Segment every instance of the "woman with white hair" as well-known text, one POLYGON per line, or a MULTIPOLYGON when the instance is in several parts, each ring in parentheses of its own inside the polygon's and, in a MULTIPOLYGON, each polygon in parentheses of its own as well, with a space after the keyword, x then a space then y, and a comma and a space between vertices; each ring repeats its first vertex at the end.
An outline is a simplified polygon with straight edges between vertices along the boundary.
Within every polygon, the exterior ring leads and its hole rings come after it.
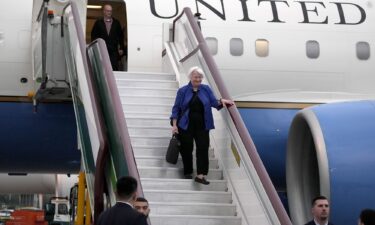
POLYGON ((208 152, 209 146, 209 130, 214 128, 214 122, 211 108, 213 107, 219 110, 223 107, 229 106, 235 104, 230 100, 223 99, 217 100, 211 89, 208 85, 202 84, 202 80, 204 75, 203 71, 198 67, 192 67, 189 71, 190 82, 186 85, 180 88, 177 93, 171 116, 172 124, 172 133, 177 134, 181 143, 181 147, 180 152, 182 157, 184 168, 184 175, 185 179, 192 179, 193 167, 193 160, 192 156, 193 146, 193 140, 196 144, 197 175, 194 181, 208 186, 209 182, 206 178, 209 166, 208 152))

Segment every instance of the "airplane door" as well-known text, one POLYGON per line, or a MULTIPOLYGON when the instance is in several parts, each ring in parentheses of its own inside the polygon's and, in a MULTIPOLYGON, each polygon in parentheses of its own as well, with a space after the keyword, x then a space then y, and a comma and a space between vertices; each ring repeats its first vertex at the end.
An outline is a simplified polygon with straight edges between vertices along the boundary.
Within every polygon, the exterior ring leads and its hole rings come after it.
POLYGON ((127 20, 126 5, 124 1, 115 1, 99 2, 95 0, 88 0, 87 7, 86 33, 86 42, 87 44, 91 43, 91 32, 94 25, 95 21, 103 16, 103 7, 106 3, 112 6, 112 17, 118 20, 121 24, 124 35, 124 42, 125 50, 123 54, 119 63, 119 71, 127 71, 127 57, 128 53, 127 42, 127 20))

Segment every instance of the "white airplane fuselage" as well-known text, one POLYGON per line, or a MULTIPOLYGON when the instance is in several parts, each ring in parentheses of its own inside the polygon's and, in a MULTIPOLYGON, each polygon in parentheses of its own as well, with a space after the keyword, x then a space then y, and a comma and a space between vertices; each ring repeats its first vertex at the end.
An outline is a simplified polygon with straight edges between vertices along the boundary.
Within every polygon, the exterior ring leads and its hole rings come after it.
POLYGON ((128 64, 129 70, 149 71, 162 70, 160 55, 163 48, 161 43, 162 35, 161 23, 169 22, 180 13, 183 7, 189 7, 196 13, 196 4, 203 20, 200 21, 204 38, 217 38, 217 52, 214 56, 216 62, 231 94, 235 100, 244 101, 287 102, 307 102, 320 103, 344 100, 374 98, 375 89, 371 86, 375 79, 372 73, 375 67, 373 56, 365 60, 358 59, 356 51, 356 43, 361 42, 369 43, 369 52, 375 39, 375 29, 373 24, 375 12, 371 1, 336 1, 332 2, 308 1, 168 1, 168 4, 156 1, 127 1, 129 60, 128 64), (256 56, 256 42, 260 39, 268 40, 268 55, 264 57, 256 56), (308 41, 316 41, 319 45, 319 56, 315 58, 308 58, 306 49, 308 41), (243 46, 241 55, 232 55, 230 47, 231 39, 242 40, 243 46))
MULTIPOLYGON (((375 38, 375 5, 373 0, 296 1, 278 0, 130 0, 126 3, 127 53, 127 71, 158 72, 166 71, 162 62, 163 41, 166 35, 163 24, 172 24, 184 7, 190 7, 194 13, 200 13, 200 26, 231 96, 239 104, 244 104, 240 111, 262 159, 278 191, 285 193, 285 159, 289 128, 296 113, 302 108, 298 103, 316 104, 360 100, 375 99, 375 60, 373 53, 375 38), (254 102, 264 104, 259 106, 254 106, 254 102)), ((32 104, 29 98, 24 102, 8 102, 21 97, 32 96, 38 85, 35 81, 35 62, 40 59, 33 58, 35 47, 32 43, 36 36, 33 27, 42 0, 16 0, 1 3, 0 12, 0 98, 0 121, 5 128, 0 133, 1 140, 9 141, 8 130, 15 126, 14 130, 27 130, 16 134, 35 137, 27 139, 18 150, 23 157, 11 158, 16 162, 26 161, 30 158, 28 149, 32 147, 38 148, 43 145, 30 145, 32 140, 40 140, 51 145, 58 142, 47 129, 38 133, 34 128, 47 127, 52 124, 51 120, 42 119, 51 115, 51 109, 46 106, 48 110, 39 110, 39 116, 32 112, 32 104), (27 124, 27 128, 22 128, 21 123, 27 124)), ((64 111, 64 116, 69 114, 70 131, 62 130, 61 135, 71 132, 73 137, 68 137, 72 149, 77 150, 73 110, 65 105, 63 109, 55 108, 56 112, 64 111)), ((59 165, 71 166, 69 172, 79 169, 79 157, 60 158, 59 165)), ((334 218, 342 219, 347 212, 355 213, 351 207, 348 211, 342 204, 335 209, 334 218)), ((86 24, 86 0, 79 1, 82 25, 86 24)), ((68 124, 66 118, 58 117, 52 127, 57 130, 68 124)), ((349 158, 344 160, 345 168, 356 167, 363 164, 349 158)), ((49 4, 57 9, 61 9, 67 1, 63 0, 51 0, 49 4)), ((331 165, 335 165, 334 157, 341 154, 337 149, 329 153, 331 165)), ((332 111, 324 108, 322 115, 339 115, 340 111, 332 111)), ((332 180, 332 193, 339 189, 333 189, 341 184, 341 180, 332 180)), ((333 144, 352 152, 352 145, 340 146, 336 140, 333 144)), ((45 154, 51 154, 50 148, 45 147, 45 154)), ((360 197, 357 206, 367 199, 360 197)), ((356 132, 368 132, 360 127, 356 132)), ((338 126, 337 133, 345 129, 338 126)), ((340 194, 338 198, 345 198, 346 194, 340 194)), ((335 129, 337 124, 327 124, 335 129)), ((333 168, 332 175, 340 169, 333 168)), ((375 186, 373 180, 367 187, 375 186)), ((13 148, 11 144, 1 147, 13 148)), ((32 167, 41 165, 35 162, 32 167)), ((332 198, 335 204, 337 195, 332 198)), ((368 123, 361 120, 360 125, 368 123)), ((373 160, 373 154, 368 157, 373 160)))
MULTIPOLYGON (((232 1, 211 1, 195 0, 185 1, 171 0, 165 1, 151 0, 149 1, 126 1, 128 38, 128 71, 162 71, 161 53, 163 49, 163 23, 172 23, 173 19, 178 16, 184 7, 191 7, 193 12, 199 11, 201 18, 200 22, 204 38, 215 38, 217 42, 217 52, 214 57, 231 94, 235 100, 244 101, 287 102, 307 102, 320 103, 356 99, 373 99, 375 91, 372 87, 375 77, 371 74, 375 66, 374 59, 371 55, 372 47, 375 37, 375 29, 373 25, 375 10, 372 1, 355 1, 343 0, 330 2, 314 1, 248 1, 244 0, 232 1), (256 40, 268 40, 268 55, 264 57, 256 56, 256 40), (364 60, 358 58, 356 45, 360 42, 369 44, 369 58, 364 60), (319 44, 318 57, 309 59, 307 51, 307 41, 315 41, 319 44), (231 54, 231 41, 242 41, 241 54, 231 54)), ((7 7, 2 7, 3 24, 0 28, 0 64, 2 68, 0 91, 0 96, 25 96, 34 90, 31 54, 32 23, 35 19, 39 8, 32 10, 33 4, 29 1, 18 0, 7 3, 7 7), (16 14, 6 8, 16 8, 21 2, 23 6, 19 8, 22 12, 16 14), (21 78, 26 78, 28 82, 22 82, 21 78)), ((56 1, 57 8, 63 6, 65 1, 56 1)), ((42 1, 35 1, 34 6, 38 5, 42 1)))

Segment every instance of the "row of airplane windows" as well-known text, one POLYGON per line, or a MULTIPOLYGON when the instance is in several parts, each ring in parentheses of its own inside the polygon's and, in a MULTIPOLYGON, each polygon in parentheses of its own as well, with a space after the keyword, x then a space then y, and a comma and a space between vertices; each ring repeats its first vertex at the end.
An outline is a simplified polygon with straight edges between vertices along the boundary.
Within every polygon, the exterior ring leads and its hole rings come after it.
MULTIPOLYGON (((370 46, 368 42, 361 41, 356 43, 356 55, 359 60, 368 60, 370 57, 370 46)), ((312 40, 306 41, 306 56, 311 59, 317 59, 320 54, 320 46, 318 41, 312 40)), ((264 39, 257 39, 255 42, 255 52, 258 57, 267 57, 269 54, 269 44, 268 40, 264 39)), ((238 38, 232 38, 230 41, 230 54, 233 56, 239 56, 243 55, 244 49, 244 44, 242 39, 238 38)), ((205 38, 209 48, 212 54, 215 55, 218 53, 218 40, 212 36, 205 38)))

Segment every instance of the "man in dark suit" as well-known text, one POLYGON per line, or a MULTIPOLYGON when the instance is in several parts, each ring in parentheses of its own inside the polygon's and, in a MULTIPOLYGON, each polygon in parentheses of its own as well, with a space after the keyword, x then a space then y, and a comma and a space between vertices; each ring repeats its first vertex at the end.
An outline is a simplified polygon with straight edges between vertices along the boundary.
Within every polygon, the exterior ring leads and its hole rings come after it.
POLYGON ((107 46, 108 52, 113 70, 118 70, 118 62, 120 58, 125 52, 124 43, 124 36, 122 28, 120 22, 116 19, 112 17, 112 6, 107 4, 103 8, 103 18, 98 19, 95 23, 91 32, 91 39, 92 41, 98 38, 102 38, 105 42, 107 46))
POLYGON ((117 189, 116 196, 117 194, 117 202, 114 206, 100 214, 98 220, 97 225, 147 225, 146 217, 142 214, 136 211, 133 207, 134 202, 137 197, 136 195, 137 187, 137 181, 132 177, 126 176, 119 178, 116 185, 117 189))
POLYGON ((329 218, 330 208, 328 199, 324 196, 317 196, 319 197, 315 197, 312 201, 312 210, 313 220, 304 225, 334 225, 328 221, 329 218))

